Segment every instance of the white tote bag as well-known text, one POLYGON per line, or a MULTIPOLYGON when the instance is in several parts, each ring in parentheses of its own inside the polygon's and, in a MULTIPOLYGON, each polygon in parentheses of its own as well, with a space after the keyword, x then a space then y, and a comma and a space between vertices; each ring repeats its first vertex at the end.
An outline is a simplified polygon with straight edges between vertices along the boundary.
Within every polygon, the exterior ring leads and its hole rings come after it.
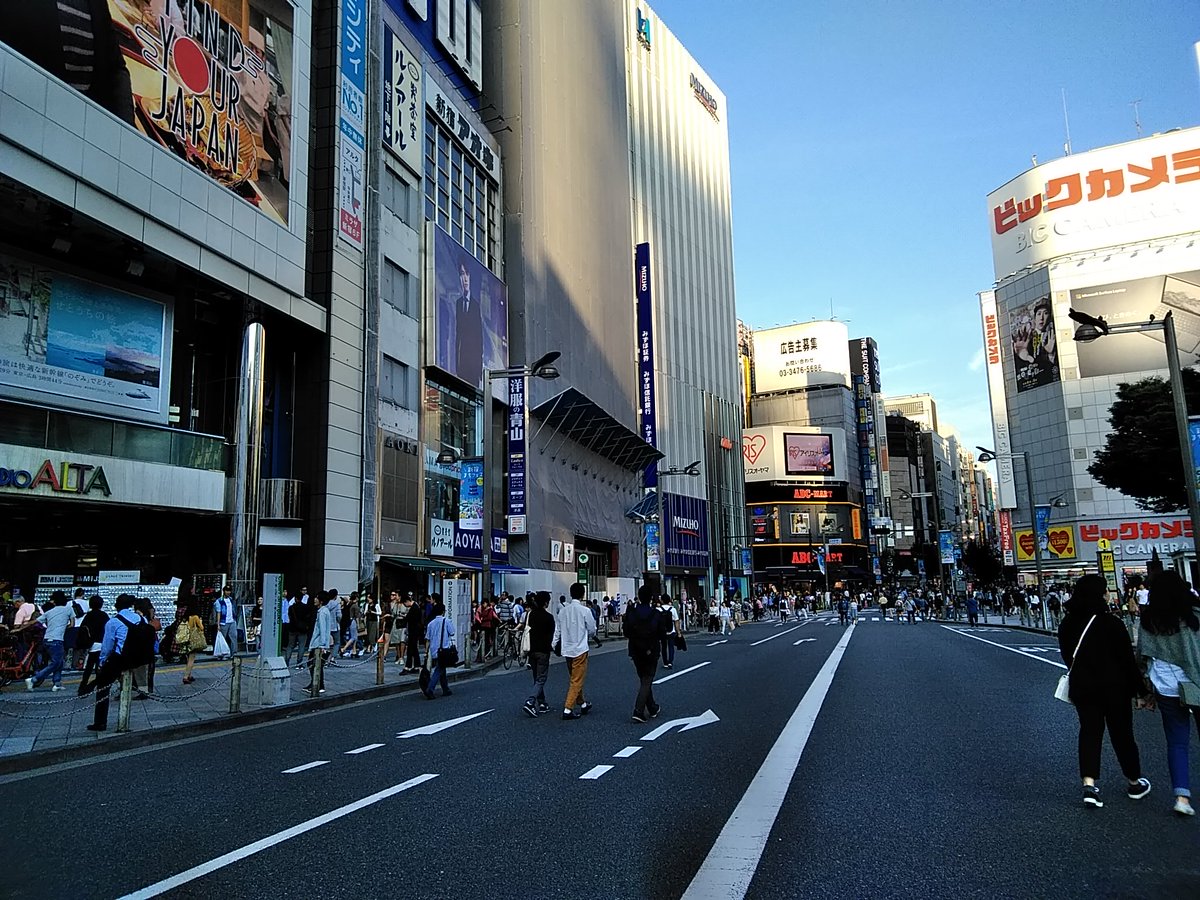
MULTIPOLYGON (((1071 702, 1069 695, 1070 683, 1070 668, 1067 674, 1062 675, 1058 681, 1054 694, 1055 699, 1069 703, 1071 702)), ((1072 669, 1077 659, 1078 653, 1087 632, 1097 616, 1093 616, 1086 625, 1083 631, 1072 656, 1072 669)))

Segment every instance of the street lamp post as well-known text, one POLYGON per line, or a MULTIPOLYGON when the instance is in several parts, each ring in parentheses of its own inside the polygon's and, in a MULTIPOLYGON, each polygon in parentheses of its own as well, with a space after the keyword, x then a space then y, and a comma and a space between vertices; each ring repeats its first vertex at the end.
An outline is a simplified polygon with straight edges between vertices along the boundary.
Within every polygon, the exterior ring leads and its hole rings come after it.
POLYGON ((1162 319, 1151 318, 1147 321, 1111 325, 1102 317, 1096 317, 1071 309, 1069 315, 1078 325, 1073 337, 1076 342, 1087 343, 1108 335, 1136 333, 1161 330, 1163 333, 1177 433, 1180 446, 1183 480, 1192 529, 1193 555, 1197 557, 1197 543, 1200 539, 1200 499, 1197 494, 1197 483, 1192 471, 1186 399, 1179 360, 1175 323, 1172 312, 1168 312, 1162 319))
POLYGON ((1019 457, 1023 460, 1026 478, 1028 512, 1030 519, 1030 527, 1033 537, 1037 592, 1042 610, 1043 626, 1045 626, 1045 602, 1043 596, 1043 563, 1041 545, 1037 531, 1036 514, 1036 507, 1033 490, 1032 470, 1027 451, 1018 451, 1010 453, 999 453, 977 445, 980 452, 979 461, 984 463, 1001 458, 1007 458, 1011 459, 1019 457))

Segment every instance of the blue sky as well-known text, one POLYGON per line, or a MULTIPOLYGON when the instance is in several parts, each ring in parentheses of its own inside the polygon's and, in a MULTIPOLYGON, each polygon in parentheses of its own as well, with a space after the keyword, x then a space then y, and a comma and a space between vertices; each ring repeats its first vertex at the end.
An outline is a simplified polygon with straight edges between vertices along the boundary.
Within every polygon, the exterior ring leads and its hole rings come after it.
POLYGON ((993 283, 986 194, 1031 166, 1063 155, 1064 131, 1061 89, 1067 90, 1071 143, 1075 152, 1137 138, 1131 101, 1137 100, 1143 135, 1200 123, 1200 82, 1193 43, 1200 39, 1199 0, 999 0, 810 3, 714 0, 651 0, 652 7, 727 95, 732 164, 737 303, 740 317, 755 328, 830 316, 848 320, 851 336, 872 335, 879 344, 885 393, 929 392, 938 402, 939 419, 957 425, 969 445, 992 444, 977 295, 993 283))

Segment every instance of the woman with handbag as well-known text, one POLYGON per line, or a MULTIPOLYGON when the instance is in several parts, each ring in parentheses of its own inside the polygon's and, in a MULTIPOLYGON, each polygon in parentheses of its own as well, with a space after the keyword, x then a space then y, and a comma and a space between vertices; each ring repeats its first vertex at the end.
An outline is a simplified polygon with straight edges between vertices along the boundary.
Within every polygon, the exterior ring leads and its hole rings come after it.
POLYGON ((1102 739, 1106 728, 1114 751, 1128 783, 1126 796, 1137 801, 1151 791, 1151 783, 1142 776, 1140 757, 1132 726, 1132 700, 1137 697, 1140 709, 1149 697, 1125 624, 1110 612, 1107 601, 1107 583, 1101 575, 1085 575, 1077 581, 1058 635, 1061 655, 1069 668, 1069 699, 1075 706, 1079 721, 1078 754, 1084 806, 1099 808, 1103 806, 1096 780, 1099 776, 1102 739))
POLYGON ((433 617, 426 628, 426 638, 428 642, 432 664, 428 687, 424 689, 425 696, 430 700, 435 699, 434 688, 440 683, 443 697, 453 694, 448 685, 447 670, 450 666, 457 665, 457 650, 455 642, 455 629, 453 623, 446 617, 444 604, 438 600, 433 607, 433 617))
POLYGON ((177 608, 177 623, 174 640, 176 652, 185 657, 183 684, 190 684, 194 682, 193 671, 196 655, 207 647, 207 641, 203 620, 184 604, 179 604, 177 608))
POLYGON ((1167 570, 1157 574, 1151 579, 1147 604, 1141 610, 1138 649, 1147 665, 1147 673, 1155 694, 1155 704, 1160 712, 1167 746, 1167 760, 1175 799, 1174 812, 1185 817, 1196 814, 1190 802, 1189 759, 1190 728, 1193 720, 1200 732, 1200 633, 1200 620, 1193 606, 1195 599, 1186 583, 1176 572, 1167 570))

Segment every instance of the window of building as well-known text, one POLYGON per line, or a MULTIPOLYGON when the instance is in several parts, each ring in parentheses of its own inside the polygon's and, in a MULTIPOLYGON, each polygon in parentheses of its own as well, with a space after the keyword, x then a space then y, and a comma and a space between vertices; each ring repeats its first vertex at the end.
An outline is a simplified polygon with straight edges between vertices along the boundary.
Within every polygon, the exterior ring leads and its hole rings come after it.
POLYGON ((415 380, 409 367, 384 354, 380 369, 380 398, 402 408, 411 410, 415 409, 415 380))
POLYGON ((415 317, 415 281, 409 273, 385 258, 380 275, 381 281, 381 299, 402 313, 411 317, 415 317))
POLYGON ((444 450, 451 450, 461 458, 479 457, 480 453, 480 407, 477 400, 468 398, 454 390, 426 381, 421 431, 426 450, 425 463, 425 490, 426 510, 429 517, 454 521, 458 516, 458 501, 460 482, 459 465, 445 466, 435 463, 436 455, 444 450))
POLYGON ((497 209, 496 186, 444 126, 432 117, 427 117, 425 147, 425 218, 433 221, 450 234, 490 270, 495 271, 499 262, 499 237, 496 215, 497 209))
POLYGON ((382 172, 380 188, 381 200, 385 208, 389 210, 405 224, 411 227, 414 219, 413 202, 413 188, 405 179, 389 166, 385 165, 382 172))

